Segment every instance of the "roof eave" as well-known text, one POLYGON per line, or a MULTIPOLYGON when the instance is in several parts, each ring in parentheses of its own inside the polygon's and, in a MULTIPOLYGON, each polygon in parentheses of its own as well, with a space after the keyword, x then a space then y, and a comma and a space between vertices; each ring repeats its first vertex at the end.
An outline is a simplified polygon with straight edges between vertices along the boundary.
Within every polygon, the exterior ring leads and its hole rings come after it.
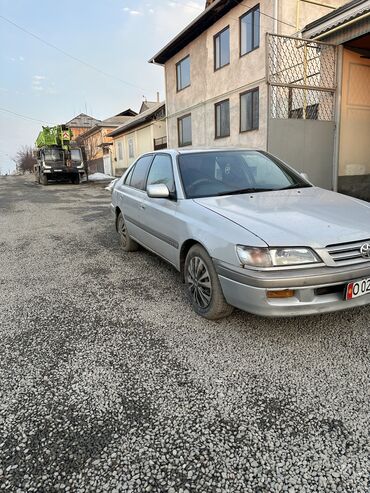
POLYGON ((147 62, 163 66, 166 62, 193 40, 205 31, 208 27, 216 22, 221 18, 229 11, 238 6, 238 4, 242 3, 242 0, 233 0, 233 4, 230 5, 227 0, 216 0, 211 4, 176 36, 168 43, 155 55, 147 62), (200 23, 210 15, 209 22, 209 26, 203 27, 200 23), (191 39, 188 41, 182 39, 187 37, 191 39), (226 8, 222 10, 222 6, 226 8))
POLYGON ((325 33, 330 31, 335 27, 339 27, 343 24, 344 25, 349 21, 355 20, 357 17, 361 17, 365 13, 370 10, 370 0, 358 2, 350 8, 344 9, 346 5, 337 9, 337 14, 335 15, 336 10, 312 22, 304 27, 302 31, 303 36, 306 37, 313 38, 320 35, 324 35, 325 33))
POLYGON ((165 107, 165 102, 158 104, 158 106, 153 109, 150 109, 150 113, 149 113, 141 118, 133 122, 129 122, 120 126, 108 134, 106 135, 109 137, 117 137, 117 136, 125 133, 125 132, 133 130, 141 126, 146 123, 153 121, 157 121, 154 117, 157 112, 162 108, 165 107))

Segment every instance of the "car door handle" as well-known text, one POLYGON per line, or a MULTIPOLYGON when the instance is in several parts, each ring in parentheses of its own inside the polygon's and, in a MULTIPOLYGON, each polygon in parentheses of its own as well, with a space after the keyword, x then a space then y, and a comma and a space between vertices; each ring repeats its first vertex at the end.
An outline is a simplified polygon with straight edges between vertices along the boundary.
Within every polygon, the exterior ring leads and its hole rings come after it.
POLYGON ((140 209, 145 210, 145 205, 144 204, 140 204, 139 207, 140 209))

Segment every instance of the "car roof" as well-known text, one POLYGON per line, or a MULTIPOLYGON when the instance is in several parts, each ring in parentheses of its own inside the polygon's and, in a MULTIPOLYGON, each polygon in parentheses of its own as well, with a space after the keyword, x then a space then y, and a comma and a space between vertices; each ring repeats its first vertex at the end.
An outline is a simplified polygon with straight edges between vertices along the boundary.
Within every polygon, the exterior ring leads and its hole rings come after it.
POLYGON ((206 148, 208 147, 196 148, 178 148, 162 149, 157 151, 153 151, 153 153, 169 153, 178 155, 179 154, 188 154, 197 153, 214 152, 237 151, 262 151, 262 149, 256 148, 251 148, 233 147, 212 147, 206 148))

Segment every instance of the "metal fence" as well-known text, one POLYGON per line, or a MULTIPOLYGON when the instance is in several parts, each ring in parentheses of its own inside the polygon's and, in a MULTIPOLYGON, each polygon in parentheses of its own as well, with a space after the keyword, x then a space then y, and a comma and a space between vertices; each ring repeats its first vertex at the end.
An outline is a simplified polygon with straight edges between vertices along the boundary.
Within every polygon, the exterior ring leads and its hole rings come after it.
POLYGON ((267 76, 270 87, 270 117, 287 119, 288 118, 333 121, 334 117, 335 94, 336 88, 336 46, 316 41, 280 35, 267 34, 267 76))

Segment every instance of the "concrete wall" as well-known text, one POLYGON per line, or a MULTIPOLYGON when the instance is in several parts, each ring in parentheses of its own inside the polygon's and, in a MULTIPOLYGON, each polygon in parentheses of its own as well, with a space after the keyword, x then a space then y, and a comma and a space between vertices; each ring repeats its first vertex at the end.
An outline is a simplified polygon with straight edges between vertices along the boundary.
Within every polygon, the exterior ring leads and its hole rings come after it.
POLYGON ((269 123, 268 142, 268 151, 275 155, 300 172, 304 172, 308 174, 309 178, 315 185, 329 189, 333 189, 333 163, 334 141, 335 124, 333 122, 310 120, 286 119, 270 119, 269 123))
POLYGON ((278 23, 278 33, 280 34, 291 35, 300 30, 308 24, 313 21, 331 12, 333 9, 326 7, 328 6, 332 6, 336 8, 348 2, 348 0, 324 0, 320 2, 320 0, 314 0, 324 5, 316 5, 304 0, 278 0, 278 17, 287 23, 278 23))

